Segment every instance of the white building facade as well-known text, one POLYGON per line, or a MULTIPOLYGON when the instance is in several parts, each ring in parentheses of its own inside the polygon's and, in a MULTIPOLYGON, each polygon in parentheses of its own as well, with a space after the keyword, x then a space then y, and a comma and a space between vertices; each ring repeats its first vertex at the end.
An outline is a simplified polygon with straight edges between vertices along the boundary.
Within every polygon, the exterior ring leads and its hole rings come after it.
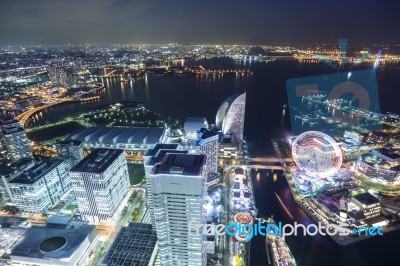
POLYGON ((35 162, 26 169, 7 178, 3 176, 3 184, 7 184, 6 190, 9 194, 8 197, 10 202, 12 203, 23 212, 40 213, 46 213, 49 207, 58 203, 60 199, 71 192, 71 182, 68 173, 69 166, 67 162, 61 159, 50 159, 52 160, 35 162))
POLYGON ((206 182, 207 172, 205 155, 181 154, 175 154, 171 153, 166 155, 161 163, 155 165, 150 174, 151 178, 151 186, 154 203, 154 212, 160 259, 162 265, 188 265, 193 266, 202 265, 206 265, 206 258, 205 239, 201 232, 196 233, 196 225, 201 225, 205 224, 206 218, 206 214, 204 206, 204 198, 206 194, 206 182))
POLYGON ((76 196, 77 204, 82 218, 90 222, 97 223, 108 223, 113 224, 117 222, 119 215, 127 201, 127 197, 130 187, 127 163, 124 151, 115 149, 95 149, 75 166, 70 171, 73 190, 76 196))

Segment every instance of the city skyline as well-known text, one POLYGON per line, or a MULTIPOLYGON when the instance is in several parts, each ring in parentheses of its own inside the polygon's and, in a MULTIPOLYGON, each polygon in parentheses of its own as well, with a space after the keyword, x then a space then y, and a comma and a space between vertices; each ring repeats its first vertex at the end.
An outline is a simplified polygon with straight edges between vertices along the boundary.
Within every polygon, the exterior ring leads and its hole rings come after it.
POLYGON ((69 2, 44 0, 34 1, 13 1, 7 0, 2 2, 0 14, 0 33, 2 37, 1 44, 26 44, 83 43, 87 42, 110 43, 172 43, 176 42, 191 43, 239 43, 239 44, 323 42, 334 43, 337 38, 350 38, 355 43, 373 44, 378 43, 400 43, 400 38, 396 33, 397 15, 400 9, 400 4, 391 2, 379 5, 373 0, 351 2, 340 0, 328 5, 319 1, 287 1, 277 2, 256 0, 251 2, 235 1, 181 1, 135 0, 67 1, 69 2))
POLYGON ((30 265, 112 266, 123 265, 140 266, 353 266, 397 265, 400 233, 400 115, 399 94, 400 38, 396 29, 400 4, 364 0, 327 2, 283 0, 220 1, 146 0, 4 0, 0 5, 0 180, 0 266, 19 264, 30 265))

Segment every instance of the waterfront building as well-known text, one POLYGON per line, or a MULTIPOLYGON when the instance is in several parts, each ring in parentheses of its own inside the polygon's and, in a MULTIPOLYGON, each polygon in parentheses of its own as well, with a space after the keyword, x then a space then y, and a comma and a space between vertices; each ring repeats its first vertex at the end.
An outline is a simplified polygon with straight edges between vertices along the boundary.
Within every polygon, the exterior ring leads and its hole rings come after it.
POLYGON ((143 154, 145 151, 154 147, 156 143, 165 142, 167 137, 167 130, 163 128, 133 128, 111 127, 96 127, 91 127, 71 133, 65 140, 67 141, 72 140, 77 140, 81 142, 84 149, 89 150, 96 148, 106 148, 121 149, 125 150, 128 161, 143 161, 143 154))
POLYGON ((322 219, 325 223, 336 219, 340 217, 340 214, 339 205, 334 201, 328 197, 327 197, 322 194, 318 194, 320 195, 309 197, 305 197, 304 199, 304 203, 310 207, 311 207, 313 211, 317 213, 322 219))
POLYGON ((66 195, 71 191, 71 182, 68 173, 68 164, 64 160, 57 158, 53 158, 36 162, 31 159, 24 159, 13 164, 8 168, 3 170, 0 174, 2 182, 0 182, 2 193, 7 201, 13 204, 23 212, 46 213, 48 208, 56 204, 66 195))
POLYGON ((27 230, 25 234, 18 240, 16 244, 12 247, 10 257, 13 265, 26 265, 30 266, 39 265, 55 265, 66 266, 83 265, 89 262, 89 256, 92 252, 98 240, 98 234, 95 226, 91 225, 84 221, 78 220, 73 220, 69 217, 61 216, 51 216, 47 222, 46 226, 34 226, 27 230))
POLYGON ((130 187, 128 171, 126 158, 123 150, 117 149, 109 149, 99 148, 94 150, 70 170, 70 174, 74 193, 76 197, 77 205, 83 219, 96 223, 115 223, 127 200, 127 196, 130 187))
POLYGON ((206 178, 208 172, 206 168, 206 155, 182 154, 175 154, 171 153, 165 155, 161 163, 155 165, 150 173, 152 194, 153 194, 155 219, 161 265, 205 265, 206 255, 205 238, 201 233, 197 234, 195 225, 201 225, 205 224, 206 218, 206 211, 204 207, 204 199, 206 195, 206 178))
POLYGON ((351 197, 351 202, 355 204, 363 213, 366 219, 368 219, 376 217, 380 215, 381 209, 381 204, 379 200, 379 199, 367 192, 351 197))
POLYGON ((236 95, 228 97, 221 105, 218 110, 216 117, 216 127, 221 130, 224 135, 230 135, 234 134, 239 140, 243 140, 244 124, 245 114, 246 96, 246 92, 240 95, 236 95))
POLYGON ((113 243, 102 262, 102 265, 114 266, 119 265, 130 265, 153 266, 156 259, 156 255, 158 250, 157 243, 157 236, 151 224, 135 223, 131 223, 126 227, 122 227, 113 243))
POLYGON ((0 128, 0 136, 1 142, 3 149, 6 153, 5 157, 13 162, 15 162, 23 158, 33 158, 33 156, 30 148, 28 139, 24 130, 20 127, 19 123, 15 120, 8 120, 6 121, 1 121, 0 128))
POLYGON ((223 135, 221 143, 220 141, 219 150, 219 158, 236 159, 242 157, 243 153, 242 146, 242 142, 235 136, 237 135, 223 135))
POLYGON ((398 182, 400 179, 400 165, 396 160, 394 164, 386 160, 388 159, 393 161, 393 160, 382 154, 378 152, 372 152, 360 156, 357 161, 356 166, 355 164, 356 170, 364 174, 370 178, 376 179, 391 183, 394 182, 398 182))

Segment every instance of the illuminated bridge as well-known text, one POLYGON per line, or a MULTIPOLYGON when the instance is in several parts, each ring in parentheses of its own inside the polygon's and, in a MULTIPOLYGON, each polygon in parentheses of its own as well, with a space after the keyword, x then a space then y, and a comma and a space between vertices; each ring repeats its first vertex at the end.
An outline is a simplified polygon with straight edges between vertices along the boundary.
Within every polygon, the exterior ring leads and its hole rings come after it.
POLYGON ((289 162, 293 162, 293 159, 291 158, 287 158, 269 157, 253 157, 248 159, 249 163, 255 162, 255 163, 259 162, 260 163, 274 163, 289 162))
POLYGON ((34 108, 24 112, 15 117, 15 119, 19 121, 21 127, 25 129, 26 123, 31 116, 40 111, 48 108, 62 103, 76 101, 76 99, 74 98, 65 98, 67 99, 62 99, 55 102, 40 106, 38 106, 34 108))
POLYGON ((230 167, 239 167, 239 166, 243 167, 247 167, 252 169, 261 170, 259 169, 266 170, 280 170, 284 171, 288 170, 289 171, 297 169, 297 167, 295 166, 289 166, 285 167, 276 165, 272 165, 256 164, 250 164, 248 165, 233 165, 230 167))
POLYGON ((293 163, 293 159, 291 158, 266 157, 252 157, 247 160, 248 165, 242 165, 248 167, 252 169, 260 169, 279 170, 293 170, 297 168, 293 163), (282 163, 287 163, 286 167, 283 166, 282 163))

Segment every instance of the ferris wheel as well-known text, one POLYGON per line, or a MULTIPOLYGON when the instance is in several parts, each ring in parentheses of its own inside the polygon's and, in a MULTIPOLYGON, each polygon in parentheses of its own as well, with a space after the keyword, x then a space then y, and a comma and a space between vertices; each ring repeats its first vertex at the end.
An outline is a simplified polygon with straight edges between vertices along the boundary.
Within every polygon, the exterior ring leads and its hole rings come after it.
POLYGON ((308 131, 299 135, 292 144, 292 154, 294 161, 299 168, 307 173, 308 175, 316 177, 328 177, 333 175, 340 169, 343 159, 341 149, 337 142, 333 138, 326 134, 318 131, 308 131))

